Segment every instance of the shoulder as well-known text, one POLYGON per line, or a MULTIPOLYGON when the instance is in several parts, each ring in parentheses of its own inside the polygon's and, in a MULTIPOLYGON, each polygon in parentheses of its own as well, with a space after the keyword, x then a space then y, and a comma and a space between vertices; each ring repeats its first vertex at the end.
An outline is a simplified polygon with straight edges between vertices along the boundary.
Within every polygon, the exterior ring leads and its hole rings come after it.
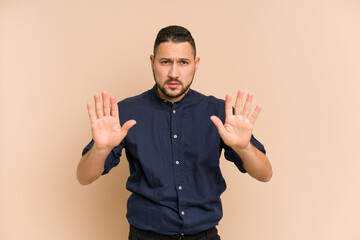
POLYGON ((135 96, 129 97, 122 100, 118 102, 118 106, 119 110, 123 110, 131 108, 132 109, 146 107, 148 107, 154 104, 154 98, 153 94, 152 89, 149 90, 135 96))
POLYGON ((210 95, 205 95, 195 90, 192 90, 192 92, 195 98, 198 102, 198 103, 202 103, 214 106, 215 107, 223 107, 225 105, 225 101, 214 96, 210 95))
POLYGON ((119 102, 118 101, 118 105, 125 105, 134 103, 136 104, 146 102, 150 99, 152 93, 150 92, 152 91, 151 89, 135 96, 129 97, 124 99, 119 102))
POLYGON ((193 89, 192 93, 194 97, 195 101, 194 100, 193 105, 195 109, 194 114, 201 114, 207 116, 217 115, 222 121, 225 117, 225 101, 214 96, 210 95, 205 95, 194 90, 193 89))
POLYGON ((119 116, 121 124, 122 124, 128 120, 132 119, 136 119, 137 121, 140 119, 141 115, 148 115, 152 108, 148 106, 151 106, 151 102, 153 102, 151 95, 152 95, 151 90, 142 93, 135 96, 129 97, 122 100, 117 103, 118 107, 119 116))

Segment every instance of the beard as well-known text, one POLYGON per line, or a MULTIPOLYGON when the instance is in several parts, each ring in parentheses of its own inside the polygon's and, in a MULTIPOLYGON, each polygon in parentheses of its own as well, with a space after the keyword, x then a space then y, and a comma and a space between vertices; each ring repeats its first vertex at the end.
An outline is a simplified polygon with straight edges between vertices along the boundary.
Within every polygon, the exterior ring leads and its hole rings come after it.
POLYGON ((182 82, 175 78, 169 78, 169 79, 165 81, 163 85, 160 85, 156 79, 154 72, 153 74, 154 78, 157 88, 162 93, 167 97, 170 99, 174 99, 178 98, 186 93, 189 89, 193 81, 194 75, 193 76, 191 82, 187 85, 184 86, 182 82), (180 92, 176 93, 172 92, 164 87, 168 82, 174 82, 178 83, 181 87, 181 88, 180 92))

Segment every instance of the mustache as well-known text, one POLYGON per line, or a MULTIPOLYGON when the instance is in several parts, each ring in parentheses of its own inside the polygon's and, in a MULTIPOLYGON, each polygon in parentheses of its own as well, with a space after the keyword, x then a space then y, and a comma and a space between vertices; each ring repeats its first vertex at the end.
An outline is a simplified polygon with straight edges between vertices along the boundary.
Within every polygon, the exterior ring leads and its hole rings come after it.
POLYGON ((165 85, 166 84, 170 82, 175 82, 181 85, 183 84, 177 79, 175 78, 169 78, 169 79, 165 81, 165 85))

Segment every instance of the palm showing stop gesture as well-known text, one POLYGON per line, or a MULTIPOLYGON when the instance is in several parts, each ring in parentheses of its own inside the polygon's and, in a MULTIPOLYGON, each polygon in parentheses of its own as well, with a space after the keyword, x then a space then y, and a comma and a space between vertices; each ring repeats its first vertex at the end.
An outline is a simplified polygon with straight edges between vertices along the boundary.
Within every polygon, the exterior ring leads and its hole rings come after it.
POLYGON ((253 113, 250 116, 250 112, 253 96, 253 94, 248 94, 245 103, 244 107, 242 106, 244 93, 241 89, 237 94, 235 105, 235 110, 233 114, 231 96, 227 94, 225 101, 225 123, 223 124, 221 120, 216 116, 211 116, 211 119, 217 128, 219 133, 225 144, 233 148, 235 147, 239 149, 245 149, 250 146, 250 141, 253 129, 254 124, 261 110, 261 106, 257 105, 253 113))
POLYGON ((109 97, 106 91, 102 92, 102 97, 103 101, 101 101, 99 93, 94 95, 95 105, 95 112, 92 105, 92 104, 88 102, 87 107, 89 116, 91 123, 91 127, 92 135, 94 142, 94 148, 101 150, 110 150, 119 144, 124 139, 128 132, 131 127, 136 124, 136 120, 130 120, 124 123, 122 127, 120 126, 120 122, 117 103, 115 97, 109 97))

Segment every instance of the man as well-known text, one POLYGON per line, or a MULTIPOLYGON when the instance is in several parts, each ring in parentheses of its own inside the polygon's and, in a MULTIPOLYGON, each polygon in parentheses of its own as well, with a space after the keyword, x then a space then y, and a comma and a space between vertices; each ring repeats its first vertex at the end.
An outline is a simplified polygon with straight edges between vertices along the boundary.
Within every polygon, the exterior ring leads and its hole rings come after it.
POLYGON ((130 170, 130 176, 127 182, 127 189, 132 192, 128 200, 127 217, 130 224, 129 239, 148 239, 152 240, 167 239, 188 239, 215 240, 220 238, 215 227, 222 217, 222 209, 220 197, 226 186, 219 167, 219 159, 224 148, 225 158, 235 163, 239 170, 261 181, 269 181, 272 175, 271 166, 265 154, 264 146, 252 136, 253 126, 262 108, 258 104, 251 115, 250 111, 253 95, 248 93, 243 107, 243 91, 238 91, 234 109, 232 108, 231 97, 227 94, 225 102, 211 96, 205 96, 189 88, 199 64, 194 40, 188 30, 179 26, 170 26, 160 30, 155 41, 154 52, 150 57, 155 83, 152 89, 137 96, 125 99, 117 104, 115 97, 109 97, 107 92, 102 92, 102 102, 99 95, 95 94, 95 112, 90 102, 87 106, 90 120, 93 140, 85 148, 77 170, 78 181, 82 184, 89 184, 118 164, 122 149, 125 148, 130 170))

